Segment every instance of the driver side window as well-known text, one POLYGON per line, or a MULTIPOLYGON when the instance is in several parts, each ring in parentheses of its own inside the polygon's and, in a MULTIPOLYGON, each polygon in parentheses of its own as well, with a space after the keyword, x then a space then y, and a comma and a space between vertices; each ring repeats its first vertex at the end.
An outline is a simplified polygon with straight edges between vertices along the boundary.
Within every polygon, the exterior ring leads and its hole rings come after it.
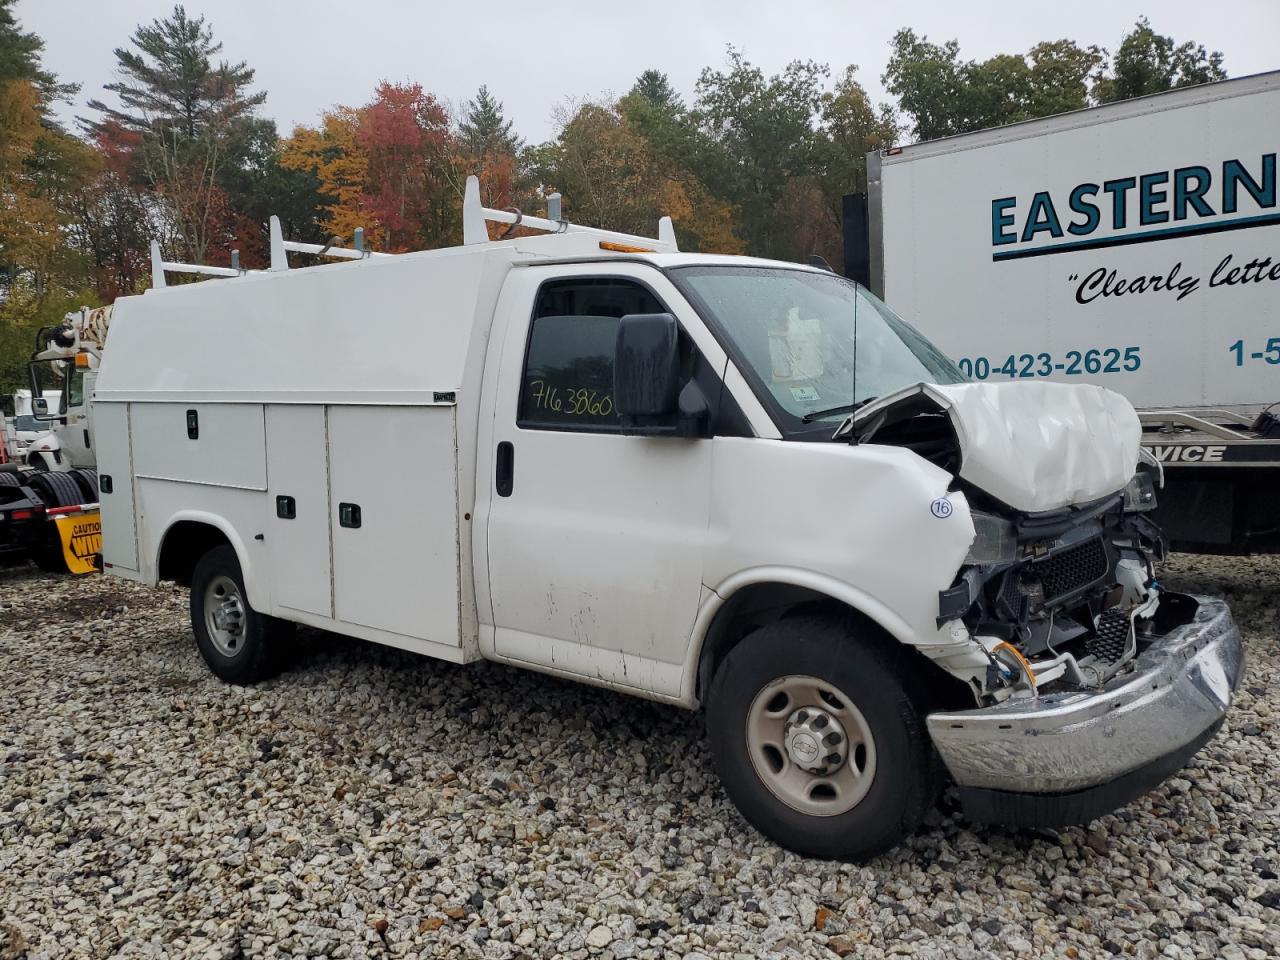
POLYGON ((72 377, 70 381, 68 391, 67 408, 79 406, 83 404, 84 400, 84 373, 77 371, 72 377))
POLYGON ((539 291, 532 320, 523 371, 517 423, 522 428, 618 433, 620 425, 613 398, 614 356, 619 320, 623 315, 662 312, 667 308, 641 284, 626 280, 606 278, 585 278, 547 282, 539 291))

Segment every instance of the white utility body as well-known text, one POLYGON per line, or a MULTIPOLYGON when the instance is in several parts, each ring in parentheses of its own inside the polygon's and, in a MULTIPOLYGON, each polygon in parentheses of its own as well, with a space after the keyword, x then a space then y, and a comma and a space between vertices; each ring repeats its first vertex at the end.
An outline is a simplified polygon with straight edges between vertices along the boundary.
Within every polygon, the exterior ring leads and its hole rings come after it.
POLYGON ((973 379, 987 382, 1044 381, 1099 384, 1122 394, 1138 408, 1144 427, 1143 444, 1166 469, 1166 489, 1156 518, 1179 549, 1224 553, 1280 551, 1280 419, 1261 411, 1280 401, 1280 173, 1280 71, 1218 82, 868 154, 868 253, 871 289, 907 315, 973 379))
POLYGON ((1135 474, 1140 426, 1127 401, 1098 387, 967 384, 949 361, 866 292, 823 270, 749 258, 680 253, 668 220, 652 240, 483 208, 469 181, 463 247, 394 256, 286 243, 273 223, 273 269, 166 289, 160 256, 153 290, 118 301, 95 397, 106 571, 129 579, 191 583, 193 626, 202 654, 222 678, 245 683, 267 675, 273 639, 285 622, 319 627, 453 661, 500 660, 691 708, 705 703, 718 767, 729 791, 755 825, 795 849, 826 856, 866 856, 909 832, 933 798, 928 751, 939 749, 975 816, 1015 823, 1093 816, 1145 787, 1160 763, 1178 766, 1217 728, 1239 675, 1240 641, 1222 604, 1162 596, 1149 567, 1159 537, 1141 517, 1151 490, 1135 474), (1089 715, 1154 679, 1161 693, 1126 717, 1134 738, 1104 739, 1089 715), (532 227, 546 234, 490 242, 485 220, 532 227), (288 269, 289 249, 355 262, 288 269), (1195 687, 1184 655, 1222 681, 1195 687))

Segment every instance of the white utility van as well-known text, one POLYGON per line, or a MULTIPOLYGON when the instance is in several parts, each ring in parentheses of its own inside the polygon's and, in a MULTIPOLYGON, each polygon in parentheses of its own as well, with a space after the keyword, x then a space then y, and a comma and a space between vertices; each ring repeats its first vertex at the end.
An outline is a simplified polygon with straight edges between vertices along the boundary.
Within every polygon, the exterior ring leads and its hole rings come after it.
POLYGON ((1241 640, 1223 603, 1162 591, 1152 575, 1161 537, 1145 516, 1154 501, 1149 474, 1138 472, 1140 424, 1128 402, 1099 386, 975 383, 872 295, 831 273, 795 264, 678 252, 668 220, 654 240, 482 208, 474 180, 468 183, 462 247, 396 256, 323 248, 355 262, 288 270, 287 245, 273 227, 272 270, 167 289, 158 252, 154 290, 118 301, 95 397, 106 571, 133 580, 190 584, 194 638, 213 672, 230 683, 254 683, 280 668, 281 633, 301 623, 461 663, 484 657, 691 708, 704 704, 715 762, 727 791, 753 825, 786 846, 812 856, 862 858, 891 846, 916 826, 949 773, 971 817, 1014 825, 1084 822, 1130 800, 1182 766, 1218 729, 1242 670, 1241 640), (490 242, 486 219, 547 231, 547 235, 490 242))

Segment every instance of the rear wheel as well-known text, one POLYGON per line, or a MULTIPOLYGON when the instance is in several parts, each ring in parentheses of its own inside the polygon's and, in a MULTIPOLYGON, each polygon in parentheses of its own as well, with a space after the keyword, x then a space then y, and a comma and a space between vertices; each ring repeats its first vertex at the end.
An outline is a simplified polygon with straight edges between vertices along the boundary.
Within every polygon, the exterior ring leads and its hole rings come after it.
POLYGON ((28 475, 26 485, 36 493, 47 508, 81 505, 82 499, 80 486, 70 474, 57 472, 42 472, 28 475))
POLYGON ((70 471, 69 475, 74 479, 82 495, 82 503, 99 503, 99 495, 97 473, 95 469, 89 468, 77 468, 70 471))
POLYGON ((198 561, 192 578, 190 600, 192 626, 198 649, 213 673, 225 682, 247 685, 269 678, 281 670, 292 624, 258 613, 249 605, 237 556, 231 546, 219 546, 209 551, 198 561))
POLYGON ((783 846, 807 856, 862 861, 892 847, 912 832, 935 799, 940 782, 924 723, 905 689, 902 660, 876 637, 858 638, 853 627, 836 619, 797 617, 765 626, 746 637, 726 655, 712 682, 707 711, 709 736, 717 769, 728 795, 756 828, 783 846))

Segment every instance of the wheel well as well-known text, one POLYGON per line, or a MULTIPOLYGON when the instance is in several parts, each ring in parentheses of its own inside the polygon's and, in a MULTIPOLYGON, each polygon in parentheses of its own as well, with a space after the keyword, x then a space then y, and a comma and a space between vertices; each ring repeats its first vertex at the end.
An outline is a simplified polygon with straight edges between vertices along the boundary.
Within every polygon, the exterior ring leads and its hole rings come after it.
POLYGON ((911 692, 921 712, 950 708, 973 707, 973 693, 965 683, 949 674, 915 649, 900 642, 869 616, 841 601, 808 588, 778 583, 760 583, 747 586, 734 593, 716 614, 706 634, 699 659, 696 694, 700 702, 704 702, 718 666, 733 647, 754 630, 778 620, 797 615, 827 616, 851 623, 867 642, 878 644, 902 659, 903 670, 911 670, 920 680, 911 692))
POLYGON ((184 586, 189 586, 196 565, 200 558, 212 548, 231 544, 221 530, 209 524, 196 521, 180 521, 172 526, 166 533, 163 539, 158 560, 158 579, 174 581, 184 586))

